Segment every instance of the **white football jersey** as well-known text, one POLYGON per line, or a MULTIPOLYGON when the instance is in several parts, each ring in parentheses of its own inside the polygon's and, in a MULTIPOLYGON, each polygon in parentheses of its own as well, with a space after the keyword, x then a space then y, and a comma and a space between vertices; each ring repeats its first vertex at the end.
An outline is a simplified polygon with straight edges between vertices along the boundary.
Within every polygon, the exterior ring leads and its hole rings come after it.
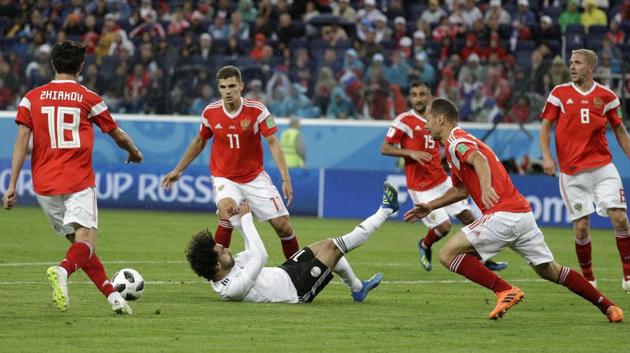
POLYGON ((211 282, 213 288, 223 300, 232 301, 255 302, 288 303, 298 303, 297 291, 290 278, 287 272, 278 267, 269 267, 247 266, 258 261, 255 255, 249 251, 245 251, 235 255, 235 264, 228 275, 220 281, 216 282, 211 282))

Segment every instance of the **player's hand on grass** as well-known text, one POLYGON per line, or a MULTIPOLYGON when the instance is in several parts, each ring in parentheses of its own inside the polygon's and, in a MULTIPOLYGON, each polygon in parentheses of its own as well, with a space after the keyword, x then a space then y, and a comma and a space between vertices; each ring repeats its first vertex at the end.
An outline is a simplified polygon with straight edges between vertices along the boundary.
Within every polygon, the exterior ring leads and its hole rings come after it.
POLYGON ((179 172, 175 170, 172 171, 165 175, 161 183, 161 186, 166 189, 170 189, 182 175, 182 172, 179 172))
POLYGON ((282 186, 283 194, 287 202, 287 207, 291 204, 293 197, 293 192, 292 185, 290 179, 286 179, 285 181, 283 178, 282 182, 282 186))
POLYGON ((423 163, 431 160, 432 159, 432 155, 430 153, 422 151, 411 151, 410 156, 412 159, 420 163, 423 163))
POLYGON ((142 162, 143 158, 143 154, 138 150, 137 149, 131 153, 130 152, 127 159, 126 164, 131 163, 138 163, 142 162))
POLYGON ((427 216, 432 210, 431 206, 429 204, 423 203, 419 203, 421 204, 415 204, 414 208, 413 208, 405 213, 404 217, 404 221, 412 223, 417 221, 427 216))
POLYGON ((17 202, 17 195, 14 188, 10 187, 9 188, 3 196, 2 201, 3 199, 3 205, 5 209, 10 210, 15 207, 15 206, 17 202))
POLYGON ((545 174, 550 175, 552 176, 556 174, 556 166, 554 161, 551 157, 547 157, 543 156, 543 169, 545 174))

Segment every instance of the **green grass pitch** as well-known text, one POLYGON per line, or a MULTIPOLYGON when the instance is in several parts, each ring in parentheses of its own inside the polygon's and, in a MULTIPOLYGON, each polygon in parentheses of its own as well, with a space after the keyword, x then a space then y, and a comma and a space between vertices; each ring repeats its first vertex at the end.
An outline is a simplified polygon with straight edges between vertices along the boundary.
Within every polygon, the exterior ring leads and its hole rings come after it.
MULTIPOLYGON (((40 209, 24 207, 0 213, 0 352, 352 352, 628 352, 628 324, 610 324, 594 306, 569 292, 566 288, 539 280, 523 260, 508 249, 495 259, 509 261, 511 267, 500 275, 526 292, 525 300, 497 322, 488 320, 487 315, 496 302, 493 294, 434 263, 433 271, 428 273, 421 269, 417 260, 416 241, 426 230, 424 226, 393 221, 385 224, 364 246, 349 254, 348 258, 358 276, 364 280, 376 272, 384 273, 384 282, 361 304, 352 301, 347 288, 337 278, 309 305, 230 303, 220 301, 208 285, 190 271, 183 254, 187 242, 197 230, 208 227, 213 231, 217 222, 215 214, 117 210, 101 210, 97 250, 111 276, 122 267, 138 269, 147 282, 143 298, 131 303, 135 315, 127 317, 114 315, 105 300, 81 271, 72 276, 69 288, 71 301, 69 311, 61 314, 53 305, 45 273, 45 268, 63 258, 68 242, 55 236, 40 209)), ((630 296, 622 292, 620 263, 612 231, 593 231, 594 267, 600 289, 630 314, 630 296)), ((358 220, 330 220, 294 217, 293 221, 301 246, 350 231, 358 220)), ((577 268, 570 229, 544 229, 548 243, 560 263, 577 268)), ((283 260, 278 240, 266 222, 258 226, 270 256, 270 265, 279 265, 283 260)), ((236 231, 231 242, 235 251, 242 250, 242 240, 236 231)))

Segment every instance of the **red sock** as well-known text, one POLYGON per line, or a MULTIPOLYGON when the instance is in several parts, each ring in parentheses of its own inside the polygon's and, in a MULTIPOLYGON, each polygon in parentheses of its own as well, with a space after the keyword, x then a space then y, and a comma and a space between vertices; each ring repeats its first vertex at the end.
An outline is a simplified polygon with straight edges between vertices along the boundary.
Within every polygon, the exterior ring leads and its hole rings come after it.
POLYGON ((221 219, 216 229, 215 234, 215 239, 216 243, 220 244, 225 247, 229 247, 230 245, 233 228, 229 220, 221 219))
POLYGON ((441 234, 440 231, 435 228, 431 228, 428 232, 422 241, 422 246, 426 249, 430 249, 434 243, 440 240, 444 235, 441 234))
POLYGON ((104 268, 103 264, 101 262, 99 257, 94 253, 85 265, 84 265, 82 269, 92 281, 101 293, 107 298, 110 294, 115 291, 114 287, 109 280, 104 268))
POLYGON ((581 276, 575 271, 566 267, 562 267, 559 278, 557 282, 590 302, 599 308, 604 314, 608 308, 615 304, 610 301, 600 292, 588 282, 585 278, 581 276))
POLYGON ((293 254, 299 250, 299 246, 297 238, 295 234, 295 231, 292 231, 290 235, 286 237, 281 237, 281 242, 283 253, 286 259, 289 259, 293 254))
POLYGON ((449 270, 457 273, 476 283, 481 285, 497 293, 511 289, 511 285, 486 268, 479 260, 472 256, 465 254, 461 254, 456 256, 449 266, 449 270))
POLYGON ((592 252, 591 239, 589 235, 585 239, 581 239, 575 238, 575 249, 580 267, 584 277, 590 281, 595 281, 594 275, 592 269, 592 252))
POLYGON ((93 251, 93 244, 88 241, 80 241, 72 243, 72 244, 67 251, 64 259, 60 262, 59 266, 63 267, 67 272, 69 276, 74 272, 85 265, 88 261, 93 251))
POLYGON ((624 278, 625 281, 630 280, 630 230, 615 230, 616 242, 617 246, 620 256, 622 263, 624 278))

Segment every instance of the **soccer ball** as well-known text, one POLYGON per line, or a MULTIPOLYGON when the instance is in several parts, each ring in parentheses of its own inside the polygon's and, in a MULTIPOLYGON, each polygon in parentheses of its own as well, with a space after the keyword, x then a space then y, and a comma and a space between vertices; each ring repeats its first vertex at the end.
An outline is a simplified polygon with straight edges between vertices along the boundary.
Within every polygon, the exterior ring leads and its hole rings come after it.
POLYGON ((129 300, 135 300, 141 297, 144 289, 144 279, 137 270, 126 268, 122 269, 115 274, 112 279, 112 284, 116 290, 120 293, 124 299, 129 300))

